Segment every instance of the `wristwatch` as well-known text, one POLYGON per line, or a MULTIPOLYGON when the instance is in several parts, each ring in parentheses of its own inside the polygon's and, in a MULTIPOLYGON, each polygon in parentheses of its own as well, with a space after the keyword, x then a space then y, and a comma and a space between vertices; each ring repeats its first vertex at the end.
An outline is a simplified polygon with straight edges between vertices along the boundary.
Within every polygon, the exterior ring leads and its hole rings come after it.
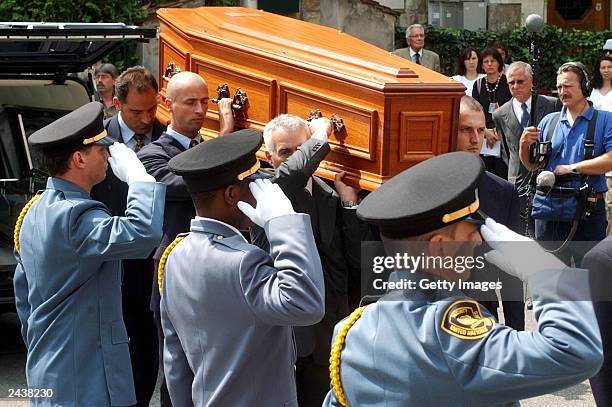
POLYGON ((575 164, 570 164, 571 173, 574 174, 579 174, 579 173, 577 169, 577 164, 573 163, 575 164))
POLYGON ((359 199, 355 201, 350 200, 346 201, 341 201, 341 204, 343 208, 352 208, 358 206, 361 200, 359 199))

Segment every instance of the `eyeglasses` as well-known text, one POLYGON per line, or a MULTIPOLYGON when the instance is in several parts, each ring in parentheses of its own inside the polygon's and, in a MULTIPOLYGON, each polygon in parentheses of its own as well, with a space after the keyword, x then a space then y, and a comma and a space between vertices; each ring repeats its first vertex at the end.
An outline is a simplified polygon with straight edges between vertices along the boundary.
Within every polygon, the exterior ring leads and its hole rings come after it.
POLYGON ((510 86, 514 86, 515 84, 520 86, 521 85, 522 85, 527 81, 523 80, 515 80, 513 81, 509 81, 508 84, 510 86))

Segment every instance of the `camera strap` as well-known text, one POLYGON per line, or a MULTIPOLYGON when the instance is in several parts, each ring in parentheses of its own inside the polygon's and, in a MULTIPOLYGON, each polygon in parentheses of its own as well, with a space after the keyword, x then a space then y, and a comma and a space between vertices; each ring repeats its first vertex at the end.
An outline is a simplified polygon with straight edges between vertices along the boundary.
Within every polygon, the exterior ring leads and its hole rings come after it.
POLYGON ((587 133, 585 139, 584 145, 585 151, 584 156, 584 160, 588 160, 593 158, 594 154, 594 149, 595 145, 594 143, 596 120, 597 122, 598 111, 594 108, 593 114, 588 126, 587 133))
MULTIPOLYGON (((584 160, 588 160, 593 158, 594 154, 594 145, 595 130, 598 113, 598 111, 594 109, 593 114, 588 126, 586 136, 584 142, 585 153, 584 156, 584 160)), ((552 141, 554 131, 559 121, 560 117, 560 112, 557 112, 551 120, 546 137, 546 141, 552 141)))
POLYGON ((551 120, 546 137, 546 142, 551 142, 554 134, 554 131, 559 121, 560 117, 560 112, 556 112, 554 116, 551 120))

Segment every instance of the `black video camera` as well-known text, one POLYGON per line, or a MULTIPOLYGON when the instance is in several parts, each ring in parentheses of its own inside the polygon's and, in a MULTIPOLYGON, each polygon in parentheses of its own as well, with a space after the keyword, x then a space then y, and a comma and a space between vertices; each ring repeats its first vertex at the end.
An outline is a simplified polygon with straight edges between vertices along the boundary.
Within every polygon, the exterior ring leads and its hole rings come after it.
POLYGON ((542 163, 548 160, 551 155, 552 147, 552 141, 537 141, 530 146, 529 163, 542 163))
POLYGON ((583 219, 587 216, 596 208, 597 200, 596 193, 593 187, 585 183, 581 186, 580 191, 580 196, 584 201, 584 210, 581 219, 583 219))

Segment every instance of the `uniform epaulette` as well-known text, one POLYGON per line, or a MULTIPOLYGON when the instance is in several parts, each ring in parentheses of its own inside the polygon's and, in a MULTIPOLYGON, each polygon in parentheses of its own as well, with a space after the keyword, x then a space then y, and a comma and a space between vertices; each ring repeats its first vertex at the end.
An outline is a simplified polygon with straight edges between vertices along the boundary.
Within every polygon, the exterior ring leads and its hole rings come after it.
POLYGON ((165 266, 170 253, 174 247, 184 239, 188 235, 186 234, 176 236, 174 241, 169 244, 164 251, 160 259, 158 267, 158 285, 160 296, 162 295, 163 285, 163 278, 165 266))
POLYGON ((22 209, 17 219, 14 230, 14 246, 17 253, 20 253, 20 245, 19 241, 20 233, 24 218, 31 207, 40 197, 40 194, 36 194, 30 199, 22 209))
POLYGON ((341 381, 340 372, 341 354, 348 332, 361 316, 366 307, 367 306, 361 306, 353 311, 344 324, 338 333, 335 339, 331 350, 330 363, 330 377, 333 390, 339 403, 344 407, 348 407, 348 403, 345 396, 341 381))

